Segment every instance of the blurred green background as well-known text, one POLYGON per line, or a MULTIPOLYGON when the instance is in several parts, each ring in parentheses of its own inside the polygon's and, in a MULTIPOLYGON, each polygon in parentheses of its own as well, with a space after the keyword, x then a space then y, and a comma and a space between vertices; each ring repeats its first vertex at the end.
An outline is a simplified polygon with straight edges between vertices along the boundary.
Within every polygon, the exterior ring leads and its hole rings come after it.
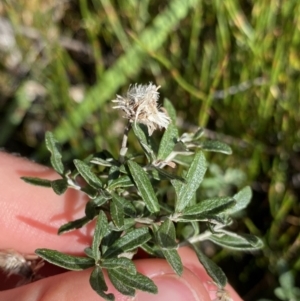
POLYGON ((254 195, 247 212, 242 214, 233 226, 236 231, 253 233, 263 238, 266 248, 254 253, 238 253, 203 244, 204 250, 223 268, 232 284, 245 300, 299 300, 300 242, 300 208, 299 204, 300 182, 300 0, 171 0, 167 1, 155 0, 1 0, 0 8, 0 147, 9 152, 15 152, 44 164, 49 164, 49 155, 45 150, 43 142, 45 131, 50 130, 63 145, 64 160, 68 164, 75 156, 82 158, 93 152, 106 148, 117 155, 125 120, 113 110, 110 100, 115 98, 115 94, 125 94, 130 83, 147 83, 151 81, 160 86, 161 98, 168 97, 178 111, 178 124, 182 131, 192 130, 200 126, 205 127, 205 136, 228 143, 233 149, 233 156, 215 155, 206 156, 212 164, 203 186, 206 194, 231 193, 246 185, 251 185, 254 195))

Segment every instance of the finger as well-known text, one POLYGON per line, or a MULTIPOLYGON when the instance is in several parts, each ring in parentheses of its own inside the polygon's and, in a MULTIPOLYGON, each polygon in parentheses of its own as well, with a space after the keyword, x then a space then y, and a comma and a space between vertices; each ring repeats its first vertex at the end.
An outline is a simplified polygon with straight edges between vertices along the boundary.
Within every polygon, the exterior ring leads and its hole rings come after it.
MULTIPOLYGON (((180 248, 178 252, 181 258, 183 265, 195 275, 201 282, 204 286, 206 290, 209 294, 212 299, 212 300, 216 299, 217 287, 213 282, 212 278, 207 274, 204 268, 200 263, 195 253, 192 249, 186 247, 184 248, 180 248)), ((228 283, 225 288, 225 289, 229 294, 232 300, 239 301, 243 301, 240 297, 228 283)), ((224 300, 228 300, 226 299, 224 298, 224 300)))
MULTIPOLYGON (((102 300, 91 288, 89 284, 89 276, 92 270, 87 270, 79 272, 69 272, 44 279, 28 285, 0 293, 0 300, 5 300, 9 301, 17 300, 21 301, 25 300, 38 301, 55 301, 59 300, 72 301, 93 300, 97 301, 102 300)), ((134 300, 150 301, 155 300, 168 300, 167 298, 173 301, 200 300, 206 301, 210 300, 209 296, 201 282, 189 269, 185 269, 181 277, 177 276, 166 262, 165 260, 159 259, 149 259, 145 260, 139 260, 136 264, 138 271, 151 278, 158 287, 158 294, 155 295, 144 292, 138 291, 134 300)), ((117 300, 126 300, 128 299, 118 292, 111 284, 107 279, 108 288, 107 293, 113 293, 117 300)))
MULTIPOLYGON (((151 278, 158 287, 158 294, 154 295, 139 291, 138 290, 135 299, 136 300, 150 301, 155 300, 170 300, 174 301, 178 300, 187 301, 198 300, 207 301, 212 299, 216 299, 216 292, 207 291, 207 281, 211 281, 198 261, 193 251, 187 248, 181 248, 179 252, 185 267, 181 277, 177 276, 166 261, 161 259, 149 259, 136 261, 136 266, 139 272, 151 278)), ((0 293, 0 300, 29 300, 34 301, 79 300, 102 300, 90 287, 88 281, 91 271, 87 270, 80 272, 70 272, 44 279, 34 283, 12 290, 0 293)), ((105 274, 108 286, 108 292, 115 294, 117 300, 125 300, 125 297, 115 290, 105 274)), ((231 301, 241 301, 240 297, 229 287, 231 301)))
POLYGON ((72 254, 82 253, 83 249, 90 244, 93 225, 90 224, 83 228, 60 236, 56 235, 59 227, 67 222, 83 216, 85 205, 87 201, 86 197, 81 193, 75 190, 69 189, 64 195, 60 196, 56 195, 52 189, 29 185, 19 178, 23 176, 38 177, 52 180, 61 178, 52 169, 39 165, 19 157, 0 152, 0 190, 1 194, 0 201, 1 210, 0 229, 0 244, 1 248, 12 248, 24 253, 33 253, 35 249, 41 247, 55 249, 72 254))

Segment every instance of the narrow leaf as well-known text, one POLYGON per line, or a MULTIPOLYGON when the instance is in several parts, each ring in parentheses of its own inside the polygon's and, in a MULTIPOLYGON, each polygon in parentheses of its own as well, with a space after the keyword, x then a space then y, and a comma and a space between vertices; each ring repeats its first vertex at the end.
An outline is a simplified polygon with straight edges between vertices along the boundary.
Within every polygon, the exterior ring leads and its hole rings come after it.
POLYGON ((121 268, 128 271, 128 273, 132 274, 136 274, 137 273, 136 268, 133 262, 129 259, 124 257, 122 257, 118 258, 105 259, 101 262, 101 266, 102 268, 111 269, 116 269, 121 268))
POLYGON ((94 233, 93 238, 92 246, 92 250, 93 256, 97 263, 100 258, 100 250, 99 248, 102 240, 105 235, 109 232, 108 229, 108 223, 107 218, 104 212, 101 210, 98 216, 94 233))
POLYGON ((241 190, 236 194, 232 197, 236 200, 236 205, 229 209, 229 214, 233 214, 247 207, 251 200, 252 196, 252 191, 250 187, 248 186, 247 186, 241 190))
POLYGON ((199 261, 204 267, 209 276, 211 277, 218 287, 225 287, 227 283, 227 278, 225 274, 219 266, 217 265, 202 252, 199 248, 194 245, 191 245, 195 251, 199 261))
POLYGON ((152 213, 159 212, 160 208, 158 201, 152 186, 147 174, 136 162, 132 161, 128 161, 128 166, 130 170, 132 176, 140 194, 146 205, 149 211, 152 213))
POLYGON ((113 200, 115 203, 124 208, 124 213, 129 216, 131 217, 135 217, 136 215, 136 210, 134 206, 130 201, 119 195, 115 193, 111 193, 113 200))
POLYGON ((230 249, 245 251, 250 250, 255 250, 259 249, 263 247, 263 242, 257 237, 253 235, 249 234, 238 234, 224 230, 221 231, 210 236, 208 239, 219 245, 223 246, 230 249))
POLYGON ((106 272, 108 272, 108 276, 110 280, 114 286, 118 291, 124 295, 130 296, 134 296, 135 294, 135 289, 130 286, 126 285, 122 278, 120 281, 120 277, 116 276, 115 270, 111 269, 106 272))
POLYGON ((61 226, 58 230, 58 235, 71 231, 75 229, 79 229, 80 228, 89 222, 90 220, 87 216, 81 218, 67 223, 61 226))
POLYGON ((121 228, 124 224, 124 210, 122 206, 120 205, 113 199, 110 203, 110 209, 111 217, 114 223, 117 228, 121 228))
POLYGON ((68 183, 66 179, 57 179, 59 180, 55 180, 51 182, 51 184, 52 188, 56 194, 60 195, 64 193, 67 189, 68 187, 68 183))
POLYGON ((175 179, 183 183, 186 183, 186 180, 185 179, 181 177, 176 175, 177 174, 170 173, 165 170, 161 168, 159 168, 155 166, 151 167, 153 168, 158 172, 161 177, 159 177, 158 176, 158 180, 162 178, 165 179, 173 180, 175 179))
POLYGON ((191 215, 198 215, 206 213, 209 214, 217 214, 223 212, 229 208, 230 208, 236 204, 236 202, 233 198, 227 197, 216 197, 216 198, 204 200, 194 205, 185 208, 182 212, 182 216, 191 215))
POLYGON ((179 255, 178 254, 177 250, 173 249, 174 250, 170 250, 162 249, 162 252, 164 256, 173 269, 179 276, 181 275, 183 271, 183 267, 181 259, 179 255))
POLYGON ((89 219, 93 219, 97 214, 98 212, 97 207, 99 207, 106 203, 108 199, 107 198, 105 195, 101 194, 99 196, 94 199, 90 199, 87 203, 85 209, 85 214, 89 219))
POLYGON ((46 179, 42 179, 34 177, 21 177, 21 179, 25 181, 27 183, 38 186, 47 187, 51 187, 51 183, 52 181, 46 179))
POLYGON ((226 144, 222 142, 213 140, 206 140, 208 141, 203 141, 199 144, 196 146, 198 146, 203 150, 212 152, 216 152, 225 154, 230 155, 232 154, 232 149, 226 144))
POLYGON ((67 255, 55 250, 45 249, 38 249, 34 252, 40 257, 48 262, 66 269, 71 270, 78 271, 86 269, 91 267, 95 265, 95 263, 94 259, 87 257, 83 257, 67 255))
POLYGON ((115 279, 117 279, 126 286, 134 289, 138 289, 144 291, 155 294, 158 292, 156 286, 153 281, 149 278, 139 273, 135 274, 136 275, 129 274, 126 270, 120 269, 117 270, 113 269, 115 270, 110 270, 108 271, 110 275, 113 275, 115 279))
POLYGON ((170 123, 163 136, 160 143, 158 154, 158 159, 163 160, 165 160, 170 154, 173 150, 175 145, 176 145, 178 137, 178 130, 174 123, 170 123))
POLYGON ((100 179, 90 170, 91 168, 91 167, 81 160, 75 159, 74 162, 76 168, 80 174, 85 180, 89 185, 96 189, 102 188, 102 183, 100 179))
POLYGON ((151 239, 151 235, 149 233, 148 227, 142 227, 135 229, 127 233, 114 242, 112 246, 104 253, 103 257, 106 258, 112 257, 128 251, 133 250, 140 246, 140 245, 145 243, 151 239))
POLYGON ((144 126, 139 124, 133 124, 132 127, 134 133, 138 139, 138 140, 146 155, 149 162, 151 162, 156 159, 155 156, 155 155, 149 142, 148 141, 148 134, 146 134, 146 130, 144 126), (145 130, 142 129, 144 128, 145 130))
POLYGON ((60 153, 59 149, 56 144, 57 144, 57 142, 51 132, 46 132, 45 137, 45 142, 47 149, 50 151, 51 155, 51 159, 50 157, 51 164, 55 171, 61 175, 64 173, 64 167, 62 163, 62 157, 60 153))
POLYGON ((172 221, 168 219, 167 218, 158 229, 156 233, 157 242, 161 248, 170 249, 176 248, 178 245, 176 242, 176 238, 175 227, 172 221))
POLYGON ((173 105, 169 99, 165 98, 164 101, 163 105, 166 110, 167 110, 168 114, 171 119, 173 124, 175 125, 176 123, 176 110, 173 105))
POLYGON ((100 267, 96 265, 93 271, 90 276, 89 282, 94 291, 96 291, 98 295, 106 300, 111 301, 115 300, 115 298, 113 294, 106 294, 105 291, 107 291, 108 288, 105 282, 104 276, 102 271, 100 267))
POLYGON ((134 184, 129 176, 122 176, 118 178, 114 180, 113 180, 109 183, 108 188, 109 191, 113 191, 117 188, 125 188, 133 186, 134 184))
MULTIPOLYGON (((176 212, 180 212, 187 206, 188 206, 193 197, 196 192, 202 181, 207 168, 207 166, 205 158, 202 152, 197 152, 190 167, 186 176, 186 178, 187 184, 178 184, 181 185, 181 186, 178 192, 176 206, 176 212)), ((176 181, 178 180, 173 180, 176 181)))

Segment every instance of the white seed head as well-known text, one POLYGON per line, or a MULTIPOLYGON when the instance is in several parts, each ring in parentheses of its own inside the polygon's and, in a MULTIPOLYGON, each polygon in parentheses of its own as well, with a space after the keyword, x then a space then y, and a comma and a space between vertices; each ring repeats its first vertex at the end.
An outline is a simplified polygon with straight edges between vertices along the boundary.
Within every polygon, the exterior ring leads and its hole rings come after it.
POLYGON ((21 276, 24 280, 19 283, 24 284, 32 281, 37 278, 36 272, 42 267, 44 263, 38 256, 34 254, 28 255, 23 255, 12 249, 6 249, 4 250, 0 250, 0 268, 9 276, 13 274, 21 276))
POLYGON ((167 128, 171 120, 169 116, 165 113, 163 109, 158 106, 159 93, 158 90, 160 87, 153 84, 149 82, 149 85, 131 85, 128 90, 126 97, 121 96, 117 94, 117 99, 111 100, 119 105, 112 107, 115 109, 120 109, 124 111, 126 116, 123 116, 133 122, 141 123, 147 126, 149 135, 150 137, 156 128, 167 128))

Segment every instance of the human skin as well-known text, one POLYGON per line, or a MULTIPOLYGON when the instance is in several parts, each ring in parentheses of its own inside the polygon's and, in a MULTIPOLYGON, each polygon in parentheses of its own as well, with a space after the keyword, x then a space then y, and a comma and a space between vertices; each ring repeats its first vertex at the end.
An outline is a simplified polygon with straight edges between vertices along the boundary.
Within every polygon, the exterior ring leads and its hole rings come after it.
MULTIPOLYGON (((19 178, 23 176, 38 177, 52 180, 61 178, 52 169, 34 163, 26 159, 0 152, 0 232, 0 249, 13 249, 23 254, 33 254, 36 248, 46 248, 58 250, 69 254, 82 255, 82 251, 91 244, 94 223, 90 223, 85 227, 60 236, 57 235, 57 229, 63 224, 69 221, 83 216, 86 200, 85 195, 75 190, 70 189, 62 196, 56 195, 51 189, 29 185, 19 178)), ((138 271, 152 279, 158 287, 158 295, 152 295, 138 290, 135 299, 130 299, 117 292, 105 274, 110 294, 114 293, 117 300, 141 300, 145 301, 154 300, 175 300, 189 301, 196 300, 207 301, 216 299, 216 288, 200 263, 192 250, 188 248, 180 248, 179 252, 184 266, 184 271, 181 277, 177 276, 164 259, 141 259, 134 261, 138 271)), ((58 301, 74 301, 78 300, 97 301, 102 300, 91 288, 89 284, 90 269, 78 272, 68 272, 53 274, 30 284, 8 289, 4 286, 10 282, 4 279, 4 275, 0 276, 1 289, 0 294, 0 300, 11 301, 58 301)), ((233 301, 238 301, 242 300, 229 285, 225 288, 233 301)), ((47 275, 47 269, 42 273, 47 275)))

